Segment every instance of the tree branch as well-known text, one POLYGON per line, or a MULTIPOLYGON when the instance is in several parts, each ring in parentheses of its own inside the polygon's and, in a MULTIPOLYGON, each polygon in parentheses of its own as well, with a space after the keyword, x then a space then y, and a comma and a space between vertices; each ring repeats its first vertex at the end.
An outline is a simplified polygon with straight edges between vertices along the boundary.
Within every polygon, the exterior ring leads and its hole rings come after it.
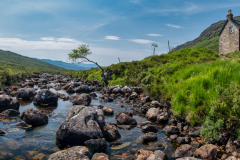
POLYGON ((85 58, 86 60, 95 64, 102 70, 102 74, 104 74, 104 69, 96 62, 94 62, 90 60, 86 57, 82 56, 81 58, 85 58))

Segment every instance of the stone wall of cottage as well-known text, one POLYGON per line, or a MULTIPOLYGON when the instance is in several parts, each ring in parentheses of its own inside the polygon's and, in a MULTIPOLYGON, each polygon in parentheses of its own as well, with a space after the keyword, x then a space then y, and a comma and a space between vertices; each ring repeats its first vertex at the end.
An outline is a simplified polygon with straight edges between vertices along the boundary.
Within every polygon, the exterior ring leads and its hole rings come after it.
POLYGON ((219 38, 219 53, 225 54, 228 53, 236 51, 239 51, 239 32, 238 28, 237 28, 230 22, 228 22, 221 34, 219 38), (233 33, 230 33, 230 28, 233 27, 233 33))

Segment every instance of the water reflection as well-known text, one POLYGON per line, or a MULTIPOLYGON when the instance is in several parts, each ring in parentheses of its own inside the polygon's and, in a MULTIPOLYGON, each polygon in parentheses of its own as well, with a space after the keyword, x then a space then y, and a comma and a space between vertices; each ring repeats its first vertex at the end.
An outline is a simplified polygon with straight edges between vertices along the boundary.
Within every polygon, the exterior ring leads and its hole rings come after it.
MULTIPOLYGON (((65 118, 69 109, 72 105, 72 102, 59 100, 57 106, 38 106, 33 104, 32 101, 20 101, 20 106, 19 110, 21 114, 26 108, 32 108, 40 110, 49 110, 55 112, 54 116, 49 117, 49 121, 47 125, 36 127, 28 131, 24 129, 18 127, 14 125, 20 121, 17 118, 13 119, 0 118, 0 128, 7 131, 7 136, 0 136, 0 159, 23 159, 27 160, 34 159, 47 159, 49 155, 63 149, 67 149, 67 146, 60 144, 56 141, 56 132, 62 122, 65 118)), ((160 131, 157 133, 158 137, 158 141, 164 145, 158 148, 147 145, 142 144, 138 139, 138 137, 144 134, 141 129, 136 127, 130 130, 119 130, 121 137, 118 141, 122 143, 122 145, 116 147, 112 147, 108 146, 105 152, 110 155, 134 154, 140 149, 154 150, 159 149, 163 151, 170 157, 174 151, 173 144, 165 138, 165 134, 161 130, 161 126, 158 124, 154 124, 160 131)), ((131 106, 122 102, 121 104, 125 106, 126 107, 119 107, 116 105, 120 103, 117 99, 111 103, 101 103, 97 100, 93 99, 91 105, 98 110, 97 105, 102 105, 114 109, 114 115, 105 117, 106 124, 116 122, 114 116, 118 113, 124 110, 130 110, 131 106)), ((63 90, 59 90, 57 91, 53 88, 49 89, 55 93, 61 93, 71 97, 76 94, 70 94, 63 90)), ((146 120, 146 118, 137 115, 133 116, 139 123, 146 120)), ((33 86, 35 88, 39 90, 37 86, 33 86)), ((98 98, 101 94, 97 93, 98 98)), ((53 83, 49 85, 54 85, 53 83)))

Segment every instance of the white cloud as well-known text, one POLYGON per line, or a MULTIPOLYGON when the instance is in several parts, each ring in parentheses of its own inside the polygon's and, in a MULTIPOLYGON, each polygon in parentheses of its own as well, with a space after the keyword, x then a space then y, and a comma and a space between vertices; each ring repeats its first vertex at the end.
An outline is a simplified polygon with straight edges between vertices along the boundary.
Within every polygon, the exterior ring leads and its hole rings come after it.
POLYGON ((164 35, 156 34, 148 34, 146 35, 153 36, 162 36, 164 35))
POLYGON ((172 24, 166 24, 167 26, 175 28, 182 28, 180 26, 172 24))
POLYGON ((143 39, 130 39, 129 41, 135 42, 136 43, 145 44, 149 44, 154 42, 154 41, 143 39))
POLYGON ((83 44, 84 43, 73 39, 63 38, 44 37, 43 37, 38 41, 31 41, 25 40, 18 38, 0 38, 0 47, 7 47, 14 48, 31 50, 38 49, 48 49, 52 50, 57 49, 67 49, 71 50, 81 44, 83 44))
POLYGON ((120 37, 114 36, 106 36, 105 39, 112 40, 120 40, 120 37))
POLYGON ((56 39, 53 37, 41 37, 40 39, 44 41, 52 41, 56 39))

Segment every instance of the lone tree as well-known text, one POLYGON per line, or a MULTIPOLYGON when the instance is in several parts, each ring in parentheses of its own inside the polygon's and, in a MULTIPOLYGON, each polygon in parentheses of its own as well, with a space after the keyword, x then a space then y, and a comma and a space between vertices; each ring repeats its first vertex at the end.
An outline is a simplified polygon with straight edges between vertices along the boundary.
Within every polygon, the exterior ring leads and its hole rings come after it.
POLYGON ((155 55, 155 47, 158 47, 158 45, 154 43, 152 43, 151 47, 154 47, 153 51, 153 55, 155 55))
POLYGON ((101 82, 104 81, 105 85, 108 85, 108 76, 112 73, 110 72, 104 72, 104 69, 96 62, 92 61, 87 58, 87 56, 92 54, 92 53, 89 48, 89 45, 81 44, 83 45, 78 45, 80 46, 76 49, 74 49, 68 54, 69 58, 68 56, 69 59, 72 63, 77 62, 91 62, 97 65, 102 71, 102 76, 101 74, 102 79, 101 82))

